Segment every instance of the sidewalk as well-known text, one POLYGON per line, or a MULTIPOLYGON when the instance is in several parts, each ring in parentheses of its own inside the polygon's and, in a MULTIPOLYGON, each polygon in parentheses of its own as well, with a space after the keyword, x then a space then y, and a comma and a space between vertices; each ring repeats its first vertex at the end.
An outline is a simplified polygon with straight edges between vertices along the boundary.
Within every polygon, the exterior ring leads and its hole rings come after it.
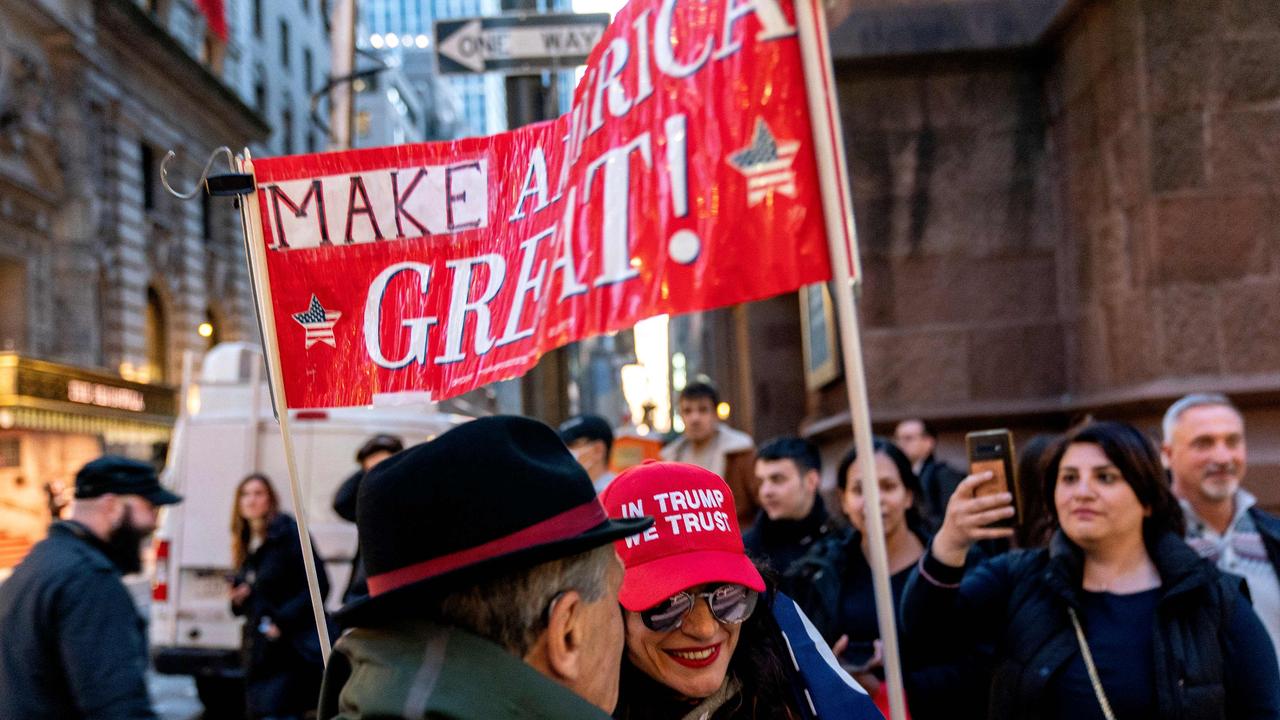
MULTIPOLYGON (((197 697, 194 680, 188 676, 161 675, 152 671, 147 674, 148 686, 156 714, 163 720, 196 720, 202 717, 202 706, 197 697)), ((206 720, 219 720, 214 717, 206 720)))

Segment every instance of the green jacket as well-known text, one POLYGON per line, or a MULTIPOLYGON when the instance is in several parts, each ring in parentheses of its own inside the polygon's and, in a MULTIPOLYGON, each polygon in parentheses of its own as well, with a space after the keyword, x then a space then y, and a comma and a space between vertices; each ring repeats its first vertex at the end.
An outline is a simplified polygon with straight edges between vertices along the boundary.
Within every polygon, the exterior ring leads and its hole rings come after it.
POLYGON ((322 720, 369 720, 377 718, 476 720, 533 719, 562 720, 608 720, 608 715, 498 646, 463 630, 421 622, 376 629, 355 628, 337 642, 324 676, 318 717, 322 720))

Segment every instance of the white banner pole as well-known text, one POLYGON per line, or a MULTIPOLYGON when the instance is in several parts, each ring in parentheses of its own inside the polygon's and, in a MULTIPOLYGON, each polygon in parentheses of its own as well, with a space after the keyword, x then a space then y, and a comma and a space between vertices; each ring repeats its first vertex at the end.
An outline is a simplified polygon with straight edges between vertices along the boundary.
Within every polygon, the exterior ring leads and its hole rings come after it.
MULTIPOLYGON (((273 401, 281 432, 290 480, 290 486, 312 608, 323 660, 326 666, 331 652, 331 648, 322 596, 319 589, 318 576, 298 474, 288 408, 285 404, 281 366, 270 286, 266 273, 265 243, 260 215, 256 210, 257 200, 255 175, 255 192, 239 198, 251 281, 255 297, 273 401)), ((239 162, 239 172, 254 176, 253 163, 247 148, 239 162)))
POLYGON ((800 41, 834 284, 838 324, 855 444, 861 472, 861 483, 865 505, 864 514, 877 612, 889 698, 891 720, 905 720, 905 698, 881 509, 881 500, 875 469, 872 433, 859 326, 852 283, 858 282, 856 229, 845 175, 847 167, 833 78, 825 16, 819 0, 800 0, 795 4, 800 41))

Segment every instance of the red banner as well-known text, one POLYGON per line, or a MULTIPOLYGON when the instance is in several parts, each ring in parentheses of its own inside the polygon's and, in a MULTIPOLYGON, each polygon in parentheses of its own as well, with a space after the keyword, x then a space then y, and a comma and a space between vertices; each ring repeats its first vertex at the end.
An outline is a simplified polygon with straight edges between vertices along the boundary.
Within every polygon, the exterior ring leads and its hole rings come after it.
POLYGON ((425 393, 437 401, 529 370, 544 352, 579 339, 627 328, 646 317, 715 308, 784 293, 831 277, 794 9, 791 0, 632 0, 616 17, 593 52, 570 113, 553 121, 486 138, 262 160, 255 163, 266 263, 288 408, 368 405, 378 393, 425 393))

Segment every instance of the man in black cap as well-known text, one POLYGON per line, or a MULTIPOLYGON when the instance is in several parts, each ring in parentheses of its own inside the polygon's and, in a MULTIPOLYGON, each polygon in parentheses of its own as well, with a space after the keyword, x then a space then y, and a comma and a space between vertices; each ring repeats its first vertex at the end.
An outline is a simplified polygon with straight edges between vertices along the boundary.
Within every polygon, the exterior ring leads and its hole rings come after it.
POLYGON ((597 415, 586 414, 573 417, 561 424, 558 429, 560 437, 578 462, 588 474, 598 495, 604 490, 616 475, 609 470, 610 455, 614 437, 611 427, 605 419, 597 415))
POLYGON ((357 523, 370 595, 342 608, 338 622, 352 629, 339 640, 326 670, 319 711, 320 719, 404 718, 605 720, 616 703, 624 627, 616 596, 624 572, 611 542, 647 529, 652 517, 609 521, 587 476, 550 427, 528 418, 500 416, 476 419, 386 460, 369 473, 360 486, 357 523))
MULTIPOLYGON (((355 459, 361 468, 345 480, 335 493, 332 506, 336 514, 343 519, 352 523, 356 522, 356 510, 359 487, 365 475, 382 461, 403 450, 403 441, 397 436, 386 434, 378 434, 368 439, 356 452, 355 459)), ((368 594, 365 574, 358 545, 352 561, 352 568, 346 588, 342 596, 342 602, 348 603, 368 594)))
POLYGON ((0 647, 0 718, 42 719, 46 718, 145 719, 154 717, 144 680, 149 657, 145 625, 120 577, 141 570, 141 544, 156 528, 158 507, 179 502, 182 498, 162 488, 151 465, 122 457, 104 456, 85 465, 77 474, 75 498, 67 520, 52 523, 47 537, 35 546, 0 589, 0 625, 4 635, 0 647))

